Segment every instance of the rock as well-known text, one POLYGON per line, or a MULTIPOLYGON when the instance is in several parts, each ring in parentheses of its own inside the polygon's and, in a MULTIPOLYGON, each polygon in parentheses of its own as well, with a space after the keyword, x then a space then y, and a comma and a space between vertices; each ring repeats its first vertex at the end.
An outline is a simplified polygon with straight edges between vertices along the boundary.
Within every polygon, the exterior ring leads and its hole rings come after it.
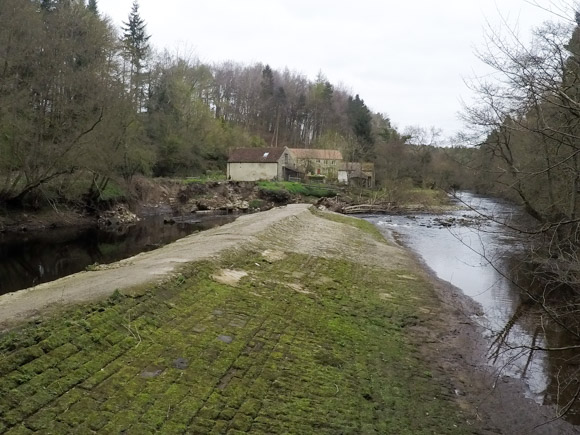
POLYGON ((197 211, 205 211, 210 210, 210 208, 208 204, 204 201, 197 201, 196 205, 197 207, 197 211))
POLYGON ((177 358, 173 363, 174 368, 181 370, 183 370, 187 369, 189 365, 189 361, 185 358, 179 357, 181 358, 177 358))
POLYGON ((218 340, 223 342, 227 344, 228 344, 232 343, 234 339, 232 336, 226 335, 219 335, 218 338, 218 340))
POLYGON ((105 212, 101 214, 98 219, 98 223, 100 227, 109 228, 115 228, 121 226, 132 225, 139 221, 139 218, 133 213, 129 211, 127 207, 123 205, 118 205, 114 210, 110 210, 105 212))

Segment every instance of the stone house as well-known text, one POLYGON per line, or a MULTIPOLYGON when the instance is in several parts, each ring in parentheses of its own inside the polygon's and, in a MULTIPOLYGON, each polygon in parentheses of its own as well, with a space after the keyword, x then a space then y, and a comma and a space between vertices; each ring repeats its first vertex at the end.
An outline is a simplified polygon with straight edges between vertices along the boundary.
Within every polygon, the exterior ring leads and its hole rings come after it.
POLYGON ((287 180, 291 177, 298 177, 299 175, 296 169, 295 159, 290 150, 286 147, 281 147, 277 148, 239 148, 233 149, 230 153, 227 165, 227 180, 242 181, 275 180, 283 181, 287 180))
POLYGON ((338 171, 338 182, 344 184, 361 187, 374 188, 375 184, 375 174, 374 163, 370 162, 343 162, 338 171))
POLYGON ((336 181, 338 178, 338 170, 343 160, 341 152, 337 150, 327 149, 304 149, 292 148, 290 149, 296 160, 296 167, 299 172, 308 175, 323 177, 325 180, 336 181))

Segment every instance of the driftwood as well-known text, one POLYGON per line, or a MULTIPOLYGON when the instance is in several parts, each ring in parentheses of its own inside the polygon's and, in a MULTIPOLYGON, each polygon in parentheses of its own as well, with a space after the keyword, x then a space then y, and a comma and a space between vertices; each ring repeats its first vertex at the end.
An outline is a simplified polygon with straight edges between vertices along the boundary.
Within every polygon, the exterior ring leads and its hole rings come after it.
POLYGON ((386 213, 392 210, 392 203, 384 203, 382 204, 362 204, 344 207, 343 212, 344 214, 371 213, 386 213))

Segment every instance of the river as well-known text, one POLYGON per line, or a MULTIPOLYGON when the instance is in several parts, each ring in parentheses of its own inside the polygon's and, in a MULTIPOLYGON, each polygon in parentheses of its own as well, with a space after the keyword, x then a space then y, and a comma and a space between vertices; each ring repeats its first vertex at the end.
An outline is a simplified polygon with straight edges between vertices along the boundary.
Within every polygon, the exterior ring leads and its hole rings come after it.
MULTIPOLYGON (((518 255, 526 246, 524 242, 498 222, 519 220, 523 217, 515 207, 507 203, 463 192, 459 195, 463 202, 478 211, 464 209, 441 215, 424 214, 403 216, 391 215, 375 215, 364 217, 384 231, 393 234, 398 241, 415 252, 437 276, 458 288, 465 294, 481 305, 482 314, 472 318, 481 326, 489 343, 489 363, 499 376, 508 376, 523 379, 527 387, 527 395, 538 403, 556 405, 562 410, 577 394, 578 355, 528 351, 530 345, 556 347, 573 344, 561 329, 554 325, 543 322, 541 314, 526 304, 519 286, 529 286, 529 278, 522 273, 518 255), (480 214, 494 216, 492 220, 483 218, 480 214), (515 283, 507 277, 518 277, 515 283)), ((580 404, 576 402, 564 417, 573 424, 580 425, 580 404)))
POLYGON ((107 264, 159 247, 198 231, 202 231, 233 221, 236 215, 209 215, 200 217, 175 217, 171 223, 166 223, 163 216, 148 216, 133 225, 118 227, 113 230, 100 230, 96 228, 67 228, 47 230, 41 233, 0 234, 0 295, 54 280, 84 270, 94 264, 107 264))

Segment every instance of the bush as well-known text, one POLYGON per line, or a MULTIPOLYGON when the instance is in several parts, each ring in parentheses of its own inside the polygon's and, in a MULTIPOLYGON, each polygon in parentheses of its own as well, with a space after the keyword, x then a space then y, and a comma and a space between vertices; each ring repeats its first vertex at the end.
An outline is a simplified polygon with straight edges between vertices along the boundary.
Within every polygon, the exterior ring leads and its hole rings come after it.
POLYGON ((264 200, 258 199, 254 199, 250 201, 249 202, 249 208, 252 209, 260 209, 266 205, 267 204, 264 200))
POLYGON ((291 199, 291 195, 288 191, 281 189, 274 189, 260 188, 259 193, 261 198, 265 200, 280 204, 284 203, 288 203, 291 199))
POLYGON ((310 185, 297 182, 275 182, 263 181, 258 183, 261 190, 276 191, 285 191, 294 194, 319 198, 335 196, 337 195, 336 191, 320 185, 310 185))

